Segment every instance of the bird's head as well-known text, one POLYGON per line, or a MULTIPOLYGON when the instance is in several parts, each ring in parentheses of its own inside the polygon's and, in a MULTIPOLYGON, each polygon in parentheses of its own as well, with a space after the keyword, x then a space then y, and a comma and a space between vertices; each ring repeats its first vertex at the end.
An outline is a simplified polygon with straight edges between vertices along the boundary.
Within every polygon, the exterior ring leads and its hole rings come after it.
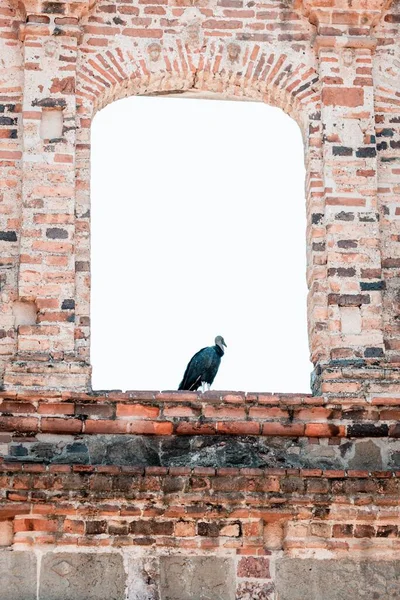
POLYGON ((221 349, 222 351, 223 349, 223 347, 227 347, 227 346, 225 342, 223 337, 221 336, 217 336, 215 339, 215 345, 219 346, 221 349))

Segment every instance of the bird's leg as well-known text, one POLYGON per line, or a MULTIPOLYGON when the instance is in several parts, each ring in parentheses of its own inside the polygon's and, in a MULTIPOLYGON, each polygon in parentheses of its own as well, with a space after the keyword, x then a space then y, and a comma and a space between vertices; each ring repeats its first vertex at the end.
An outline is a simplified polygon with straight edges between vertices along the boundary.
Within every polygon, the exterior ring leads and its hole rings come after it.
POLYGON ((211 384, 207 383, 207 391, 210 391, 210 385, 211 384))
POLYGON ((202 393, 205 393, 206 389, 206 384, 203 380, 201 383, 202 387, 202 393))

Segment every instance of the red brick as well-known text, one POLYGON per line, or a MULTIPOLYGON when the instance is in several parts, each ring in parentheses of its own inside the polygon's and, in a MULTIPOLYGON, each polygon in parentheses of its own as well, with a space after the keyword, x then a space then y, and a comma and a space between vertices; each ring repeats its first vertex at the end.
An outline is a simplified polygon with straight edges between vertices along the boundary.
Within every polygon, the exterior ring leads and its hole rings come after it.
POLYGON ((94 434, 98 433, 109 434, 113 433, 115 434, 128 432, 129 422, 120 420, 111 420, 101 419, 97 420, 87 419, 84 424, 84 433, 94 434))
POLYGON ((162 38, 164 32, 160 29, 156 29, 130 28, 125 28, 121 34, 133 37, 144 38, 148 38, 153 39, 162 38))
POLYGON ((38 410, 38 414, 57 415, 73 415, 75 412, 75 408, 74 404, 70 403, 39 403, 38 410))
POLYGON ((229 434, 234 435, 256 435, 260 433, 260 427, 259 423, 247 421, 235 421, 231 422, 217 422, 217 433, 229 434))
POLYGON ((46 465, 40 464, 24 464, 23 467, 24 472, 35 473, 41 473, 46 471, 46 465))
POLYGON ((0 431, 12 431, 15 433, 34 433, 38 431, 38 426, 39 422, 37 418, 31 417, 19 417, 1 416, 0 421, 0 431))
POLYGON ((175 525, 174 535, 178 537, 194 537, 196 534, 196 526, 194 522, 184 521, 178 521, 175 525))
POLYGON ((216 435, 216 428, 217 424, 215 423, 186 422, 179 422, 176 426, 174 430, 176 434, 181 435, 216 435))
POLYGON ((0 405, 0 413, 17 413, 28 414, 35 413, 36 409, 34 405, 30 403, 26 402, 15 402, 4 400, 0 405))
POLYGON ((173 424, 169 422, 147 421, 134 421, 129 424, 129 433, 139 434, 162 435, 168 435, 172 434, 173 430, 173 424))
POLYGON ((160 410, 158 407, 154 406, 135 404, 121 404, 123 403, 117 405, 117 417, 136 417, 153 419, 159 417, 160 410))
POLYGON ((114 411, 114 406, 107 404, 100 404, 98 403, 94 404, 90 404, 87 403, 83 404, 75 404, 75 413, 77 416, 80 415, 103 418, 109 418, 113 417, 114 411))
POLYGON ((234 30, 242 28, 242 22, 238 20, 226 20, 210 19, 203 22, 202 26, 206 29, 217 29, 215 30, 225 29, 234 30))
POLYGON ((13 521, 9 520, 0 521, 0 547, 4 547, 11 546, 13 542, 14 532, 13 521))
POLYGON ((289 415, 288 411, 286 409, 282 409, 277 407, 270 407, 259 406, 255 407, 251 407, 249 410, 249 417, 257 419, 288 419, 289 415))
POLYGON ((352 537, 353 535, 353 525, 351 524, 336 524, 338 525, 333 525, 333 537, 340 537, 338 538, 347 537, 352 537))
POLYGON ((323 407, 316 407, 312 408, 301 409, 296 412, 296 419, 306 421, 318 419, 324 420, 329 419, 332 415, 332 409, 328 409, 323 407))
POLYGON ((193 474, 198 475, 210 476, 214 476, 216 473, 216 469, 211 467, 195 467, 193 470, 193 474))
POLYGON ((337 425, 320 423, 310 423, 305 425, 305 435, 308 437, 344 437, 346 434, 345 426, 341 425, 337 425))
POLYGON ((362 525, 356 525, 354 531, 354 537, 357 538, 371 538, 375 536, 375 530, 373 526, 371 525, 364 524, 362 525))
POLYGON ((246 419, 246 414, 245 409, 241 407, 217 407, 210 405, 206 405, 203 409, 203 413, 204 417, 209 418, 214 418, 219 420, 224 419, 246 419))
POLYGON ((183 417, 196 417, 200 414, 201 410, 200 408, 191 407, 182 405, 183 406, 164 407, 163 412, 164 418, 183 417))
POLYGON ((75 419, 52 418, 50 417, 42 417, 40 425, 41 432, 62 433, 80 433, 82 430, 82 421, 75 419))
POLYGON ((237 572, 238 577, 255 578, 270 579, 269 562, 268 558, 263 558, 251 556, 247 557, 244 557, 239 560, 237 572))
POLYGON ((267 436, 283 436, 298 437, 304 435, 305 428, 304 424, 299 423, 287 424, 283 424, 276 422, 272 422, 268 423, 264 423, 262 427, 262 435, 267 436))

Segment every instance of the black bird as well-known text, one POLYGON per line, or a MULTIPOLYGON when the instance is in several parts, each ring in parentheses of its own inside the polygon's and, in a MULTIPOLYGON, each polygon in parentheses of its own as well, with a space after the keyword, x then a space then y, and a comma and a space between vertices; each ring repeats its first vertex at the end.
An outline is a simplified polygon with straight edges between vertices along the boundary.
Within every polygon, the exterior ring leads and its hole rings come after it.
POLYGON ((201 384, 203 393, 207 384, 209 389, 214 380, 219 368, 222 356, 224 355, 224 346, 227 347, 222 336, 215 337, 215 345, 208 347, 202 349, 194 355, 188 364, 181 382, 178 389, 194 391, 198 389, 201 384))

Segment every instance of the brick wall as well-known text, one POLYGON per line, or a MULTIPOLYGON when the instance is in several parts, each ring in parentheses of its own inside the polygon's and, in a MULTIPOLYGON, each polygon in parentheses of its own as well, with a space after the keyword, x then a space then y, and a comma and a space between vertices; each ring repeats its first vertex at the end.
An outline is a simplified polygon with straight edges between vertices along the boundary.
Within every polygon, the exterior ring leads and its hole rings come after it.
MULTIPOLYGON (((381 561, 392 560, 399 546, 398 502, 400 473, 355 471, 277 469, 149 468, 69 465, 5 464, 1 467, 2 497, 8 499, 7 505, 0 506, 0 516, 8 526, 0 531, 0 544, 13 544, 14 553, 0 552, 0 561, 5 566, 12 560, 14 564, 7 585, 16 587, 15 574, 24 567, 22 560, 36 561, 36 549, 41 549, 41 571, 32 566, 33 573, 20 584, 19 594, 24 593, 39 579, 40 598, 50 598, 48 587, 54 587, 59 594, 66 587, 67 598, 106 598, 112 588, 115 598, 124 598, 125 590, 133 598, 158 598, 160 591, 167 598, 207 598, 207 593, 223 600, 238 599, 281 598, 290 582, 289 598, 296 597, 288 574, 280 575, 279 570, 298 558, 320 557, 318 568, 328 559, 336 559, 330 569, 339 574, 344 560, 348 561, 343 573, 360 568, 385 570, 384 587, 397 581, 381 561), (131 560, 140 566, 139 571, 133 579, 131 560), (88 574, 80 573, 78 565, 87 563, 88 574), (109 571, 102 589, 102 570, 109 571)), ((359 592, 377 586, 384 595, 383 586, 364 573, 357 583, 359 592)), ((322 583, 309 597, 321 599, 324 587, 322 583)), ((396 597, 367 595, 368 599, 396 597)))
POLYGON ((5 61, 0 76, 0 296, 0 376, 3 383, 0 398, 0 584, 14 600, 84 599, 179 600, 214 598, 218 600, 337 600, 362 595, 367 600, 397 598, 400 592, 399 563, 395 559, 399 545, 400 391, 399 351, 400 183, 399 0, 269 0, 144 0, 66 1, 0 0, 0 52, 5 61), (236 392, 196 394, 169 392, 92 393, 90 383, 90 124, 97 110, 125 95, 167 94, 262 101, 281 107, 297 121, 303 133, 306 166, 308 318, 311 357, 315 365, 312 396, 236 392))
POLYGON ((362 592, 367 599, 395 598, 398 590, 398 563, 394 561, 400 542, 400 486, 399 397, 380 393, 313 396, 227 393, 144 392, 88 394, 84 393, 1 392, 0 414, 0 559, 6 584, 17 599, 58 597, 61 593, 72 600, 108 598, 148 600, 214 597, 221 600, 300 600, 309 587, 312 600, 350 598, 362 592), (325 582, 338 579, 326 591, 325 582), (107 582, 102 586, 102 572, 107 573, 107 582), (18 573, 31 573, 21 581, 18 573))
POLYGON ((133 2, 17 3, 2 1, 1 42, 8 66, 2 78, 1 130, 2 212, 4 219, 0 241, 2 253, 1 371, 6 388, 90 389, 90 244, 90 126, 95 112, 114 100, 128 95, 178 93, 200 97, 243 98, 266 102, 281 107, 298 122, 304 137, 306 167, 308 284, 310 289, 308 315, 311 358, 316 366, 314 387, 319 390, 327 369, 349 362, 398 369, 397 297, 399 149, 398 52, 399 0, 343 3, 302 0, 251 4, 242 0, 150 0, 133 2))

